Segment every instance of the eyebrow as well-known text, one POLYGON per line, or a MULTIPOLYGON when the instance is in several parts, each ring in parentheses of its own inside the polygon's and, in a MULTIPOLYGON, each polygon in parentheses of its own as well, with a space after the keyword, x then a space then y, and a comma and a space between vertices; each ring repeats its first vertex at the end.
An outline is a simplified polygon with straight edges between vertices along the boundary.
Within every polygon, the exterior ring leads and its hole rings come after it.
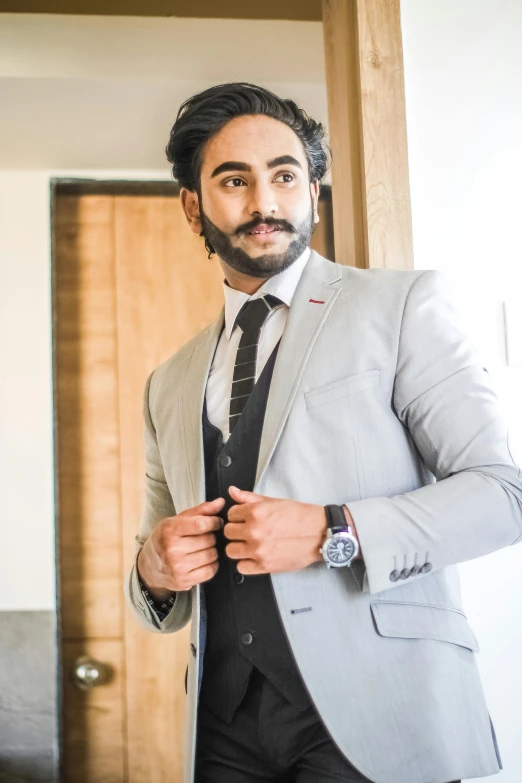
MULTIPOLYGON (((215 168, 211 175, 211 179, 226 171, 251 171, 252 167, 247 163, 239 161, 225 161, 215 168)), ((302 167, 298 160, 292 156, 287 154, 288 155, 282 155, 268 161, 266 165, 268 169, 271 169, 281 165, 294 165, 302 169, 302 167)))

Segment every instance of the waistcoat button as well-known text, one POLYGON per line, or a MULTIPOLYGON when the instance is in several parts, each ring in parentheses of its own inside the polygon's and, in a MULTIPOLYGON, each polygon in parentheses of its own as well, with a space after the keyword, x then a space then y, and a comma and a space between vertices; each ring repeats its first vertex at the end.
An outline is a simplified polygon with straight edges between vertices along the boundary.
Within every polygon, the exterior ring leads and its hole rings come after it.
POLYGON ((253 640, 253 636, 249 633, 246 633, 241 636, 241 641, 243 645, 247 645, 251 644, 253 640))
POLYGON ((244 580, 244 574, 237 572, 234 575, 234 580, 237 584, 241 584, 244 580))
POLYGON ((219 458, 219 462, 220 466, 224 467, 228 467, 232 464, 232 460, 230 456, 226 454, 222 454, 219 458))

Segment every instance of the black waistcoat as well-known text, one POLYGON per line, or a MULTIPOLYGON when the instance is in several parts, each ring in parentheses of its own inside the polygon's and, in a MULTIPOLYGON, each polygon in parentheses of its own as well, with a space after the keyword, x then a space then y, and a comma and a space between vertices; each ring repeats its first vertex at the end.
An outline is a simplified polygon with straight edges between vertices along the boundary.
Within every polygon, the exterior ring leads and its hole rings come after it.
MULTIPOLYGON (((246 690, 252 668, 256 666, 298 710, 305 710, 311 702, 296 665, 281 622, 269 575, 242 575, 236 569, 237 562, 226 555, 225 547, 228 542, 221 530, 216 535, 220 566, 215 576, 203 584, 207 609, 207 633, 200 701, 229 723, 246 690)), ((279 344, 278 342, 259 377, 247 402, 227 442, 223 443, 222 431, 209 421, 205 402, 202 420, 205 461, 206 500, 224 496, 226 503, 219 515, 227 522, 228 510, 234 503, 227 490, 230 484, 251 492, 254 488, 263 423, 270 384, 279 344)))

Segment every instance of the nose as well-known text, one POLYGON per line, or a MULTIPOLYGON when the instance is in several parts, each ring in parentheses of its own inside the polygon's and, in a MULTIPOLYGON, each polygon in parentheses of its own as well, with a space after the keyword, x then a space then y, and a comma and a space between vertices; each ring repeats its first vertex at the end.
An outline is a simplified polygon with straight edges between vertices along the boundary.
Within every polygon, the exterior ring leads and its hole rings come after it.
POLYGON ((249 214, 263 217, 277 214, 278 206, 274 193, 269 183, 258 181, 250 190, 250 200, 248 206, 249 214))

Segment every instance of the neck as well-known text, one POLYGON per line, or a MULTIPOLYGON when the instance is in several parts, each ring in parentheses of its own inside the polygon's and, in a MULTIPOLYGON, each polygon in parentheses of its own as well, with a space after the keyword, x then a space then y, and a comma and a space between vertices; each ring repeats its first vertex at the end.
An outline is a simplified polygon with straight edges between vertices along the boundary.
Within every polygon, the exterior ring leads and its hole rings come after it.
POLYGON ((250 296, 254 294, 266 281, 269 277, 253 277, 236 271, 220 259, 226 281, 231 288, 244 292, 250 296))

